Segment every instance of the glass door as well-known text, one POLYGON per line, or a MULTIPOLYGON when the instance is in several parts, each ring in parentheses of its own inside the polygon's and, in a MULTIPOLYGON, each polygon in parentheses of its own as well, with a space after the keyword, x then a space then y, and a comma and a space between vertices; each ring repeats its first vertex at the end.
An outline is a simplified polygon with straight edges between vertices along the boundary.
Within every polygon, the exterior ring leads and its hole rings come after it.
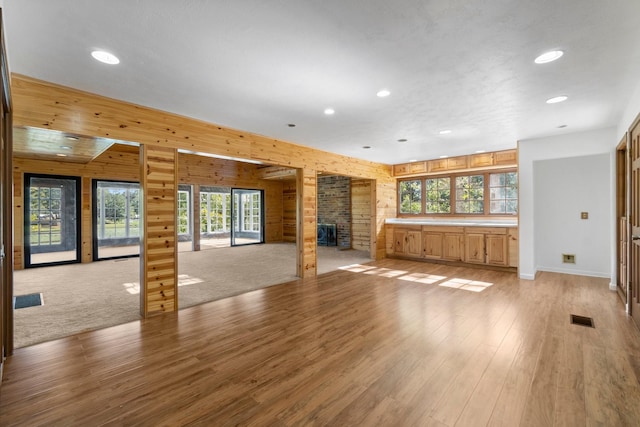
POLYGON ((140 252, 140 194, 139 183, 98 180, 93 180, 93 187, 93 260, 138 256, 140 252))
POLYGON ((46 265, 71 263, 80 262, 80 204, 78 198, 80 191, 80 179, 76 177, 59 177, 40 175, 25 174, 25 214, 24 218, 25 242, 25 268, 46 265))
POLYGON ((232 201, 232 212, 231 245, 234 246, 253 244, 264 243, 264 217, 263 202, 264 194, 262 190, 232 189, 231 195, 232 201))

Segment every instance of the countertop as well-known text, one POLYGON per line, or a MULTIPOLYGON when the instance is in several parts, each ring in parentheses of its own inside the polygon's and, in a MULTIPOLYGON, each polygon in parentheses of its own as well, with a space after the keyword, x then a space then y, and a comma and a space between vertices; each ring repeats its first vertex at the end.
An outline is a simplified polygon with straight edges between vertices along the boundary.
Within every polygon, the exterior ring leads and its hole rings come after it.
POLYGON ((444 219, 440 218, 436 219, 424 218, 390 218, 385 221, 386 224, 415 225, 453 226, 458 226, 471 227, 475 226, 482 227, 518 227, 518 222, 516 218, 512 219, 444 219))

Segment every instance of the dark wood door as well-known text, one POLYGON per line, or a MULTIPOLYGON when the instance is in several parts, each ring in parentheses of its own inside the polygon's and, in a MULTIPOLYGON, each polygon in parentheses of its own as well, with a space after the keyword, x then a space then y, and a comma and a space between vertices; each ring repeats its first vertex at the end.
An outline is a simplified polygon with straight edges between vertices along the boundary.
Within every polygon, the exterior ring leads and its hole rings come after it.
POLYGON ((630 259, 629 266, 631 282, 630 284, 631 292, 631 315, 636 323, 640 328, 640 116, 634 123, 630 131, 631 188, 631 205, 630 222, 632 234, 630 249, 630 259))

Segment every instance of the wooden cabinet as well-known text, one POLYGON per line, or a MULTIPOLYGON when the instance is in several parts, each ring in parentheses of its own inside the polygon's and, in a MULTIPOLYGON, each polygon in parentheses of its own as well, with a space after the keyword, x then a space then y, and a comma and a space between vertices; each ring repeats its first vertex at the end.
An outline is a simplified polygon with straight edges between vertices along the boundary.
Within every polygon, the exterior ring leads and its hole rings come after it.
POLYGON ((508 254, 508 243, 507 228, 501 227, 478 227, 474 228, 468 227, 465 232, 465 261, 471 263, 486 264, 490 265, 507 266, 509 261, 508 254))
POLYGON ((422 258, 428 260, 438 260, 508 267, 518 267, 518 227, 475 227, 428 225, 423 226, 415 225, 386 225, 387 245, 387 254, 413 258, 422 258))
POLYGON ((412 162, 393 165, 393 176, 401 176, 414 175, 428 173, 436 173, 450 171, 458 171, 481 168, 488 168, 496 166, 517 166, 517 150, 506 150, 497 152, 481 153, 464 156, 459 156, 448 158, 412 162))
POLYGON ((464 228, 451 226, 423 226, 423 257, 427 259, 457 261, 462 261, 464 252, 464 228))
POLYGON ((399 227, 394 227, 393 235, 394 237, 394 254, 411 257, 421 257, 422 255, 421 226, 409 227, 411 228, 399 227))
POLYGON ((441 232, 423 231, 423 254, 424 258, 429 259, 443 259, 443 237, 444 233, 441 232))
POLYGON ((442 258, 445 260, 454 261, 463 261, 464 257, 464 235, 462 231, 460 232, 451 232, 443 234, 443 254, 442 258))
POLYGON ((508 262, 507 241, 507 235, 486 235, 486 263, 492 265, 497 265, 506 266, 508 262))
POLYGON ((469 232, 465 232, 465 262, 474 263, 484 264, 486 259, 485 246, 485 235, 481 233, 469 232))

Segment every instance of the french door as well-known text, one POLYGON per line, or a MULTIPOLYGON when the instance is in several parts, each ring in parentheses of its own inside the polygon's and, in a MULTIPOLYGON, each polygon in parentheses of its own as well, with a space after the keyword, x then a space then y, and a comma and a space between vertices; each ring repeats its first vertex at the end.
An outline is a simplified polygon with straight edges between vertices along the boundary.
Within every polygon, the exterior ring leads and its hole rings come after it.
POLYGON ((640 192, 640 116, 635 122, 630 131, 630 152, 631 174, 631 199, 630 203, 631 207, 630 217, 631 235, 629 270, 630 270, 631 314, 636 323, 640 328, 640 192))
POLYGON ((264 192, 261 190, 245 189, 231 189, 232 206, 231 219, 231 245, 235 246, 253 244, 264 243, 264 204, 263 200, 264 192))
POLYGON ((47 265, 74 263, 80 261, 80 205, 79 201, 80 187, 80 179, 76 177, 49 176, 45 175, 25 174, 25 214, 24 219, 25 241, 25 268, 47 265))

